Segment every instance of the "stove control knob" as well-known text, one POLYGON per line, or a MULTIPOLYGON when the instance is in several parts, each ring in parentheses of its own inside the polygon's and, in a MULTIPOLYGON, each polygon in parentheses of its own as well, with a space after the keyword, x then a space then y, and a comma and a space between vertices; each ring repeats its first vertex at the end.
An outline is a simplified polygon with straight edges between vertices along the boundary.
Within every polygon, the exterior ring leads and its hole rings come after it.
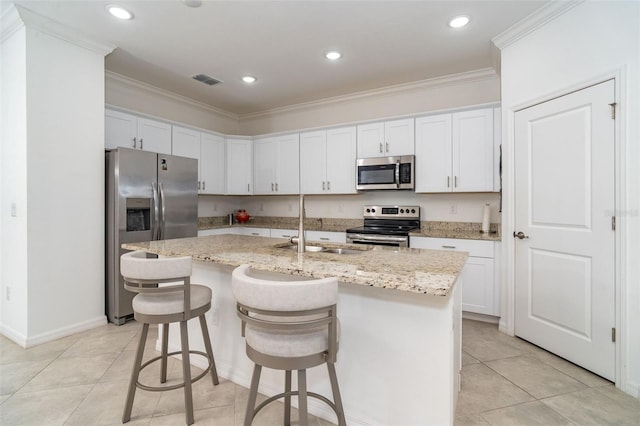
POLYGON ((370 207, 369 209, 368 207, 366 210, 367 213, 370 213, 371 211, 370 207))
POLYGON ((401 214, 404 213, 404 209, 400 209, 400 212, 401 214))
POLYGON ((416 210, 415 212, 415 209, 411 209, 411 213, 415 214, 416 210))
POLYGON ((371 211, 373 213, 375 213, 376 209, 375 211, 375 208, 372 208, 371 211))

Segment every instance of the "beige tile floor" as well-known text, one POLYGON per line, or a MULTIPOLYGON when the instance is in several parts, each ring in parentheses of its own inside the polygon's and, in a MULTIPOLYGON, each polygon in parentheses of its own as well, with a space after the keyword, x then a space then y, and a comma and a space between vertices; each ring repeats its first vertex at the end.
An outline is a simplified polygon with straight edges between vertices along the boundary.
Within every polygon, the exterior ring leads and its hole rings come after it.
MULTIPOLYGON (((458 402, 456 425, 640 425, 640 402, 616 389, 607 381, 521 340, 499 333, 495 325, 465 320, 463 324, 463 355, 462 388, 458 402)), ((0 335, 0 425, 119 425, 128 380, 140 326, 133 322, 120 327, 109 325, 25 350, 0 335)), ((194 385, 195 420, 197 425, 242 425, 248 389, 225 380, 214 388, 209 379, 203 379, 194 385)), ((182 389, 160 393, 137 392, 130 426, 184 425, 182 389)), ((257 425, 282 425, 282 407, 274 404, 262 411, 253 423, 257 425)), ((169 371, 176 377, 180 377, 180 364, 173 359, 169 371)), ((319 418, 310 418, 310 426, 326 426, 331 424, 319 418)), ((150 332, 148 347, 153 348, 155 336, 150 332)), ((156 377, 149 375, 144 378, 149 384, 156 377)))

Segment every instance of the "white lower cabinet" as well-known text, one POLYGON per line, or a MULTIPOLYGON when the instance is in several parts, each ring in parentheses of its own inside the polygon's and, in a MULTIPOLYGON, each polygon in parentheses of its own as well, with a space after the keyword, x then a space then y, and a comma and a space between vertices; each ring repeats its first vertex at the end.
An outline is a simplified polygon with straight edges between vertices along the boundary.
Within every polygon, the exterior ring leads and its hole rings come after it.
POLYGON ((298 230, 286 229, 271 229, 270 237, 275 238, 283 238, 288 239, 290 238, 298 235, 298 230))
POLYGON ((270 237, 271 235, 270 228, 266 228, 246 227, 241 227, 235 229, 242 230, 239 232, 237 232, 241 235, 257 236, 266 237, 270 237))
POLYGON ((338 243, 346 243, 346 232, 314 231, 309 230, 305 232, 306 241, 327 242, 338 243))
POLYGON ((469 257, 460 278, 463 286, 462 291, 462 311, 494 316, 500 316, 500 302, 499 281, 495 269, 496 242, 492 241, 435 238, 423 237, 410 237, 410 248, 465 251, 469 253, 469 257))
POLYGON ((218 228, 214 229, 198 230, 198 237, 204 236, 217 235, 229 234, 233 234, 234 232, 233 228, 218 228))

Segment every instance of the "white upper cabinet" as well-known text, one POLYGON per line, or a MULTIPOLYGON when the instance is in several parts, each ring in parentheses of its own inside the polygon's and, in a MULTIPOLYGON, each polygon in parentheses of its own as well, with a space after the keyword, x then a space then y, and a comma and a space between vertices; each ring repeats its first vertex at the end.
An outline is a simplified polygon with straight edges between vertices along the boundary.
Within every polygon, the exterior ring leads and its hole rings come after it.
POLYGON ((225 141, 223 137, 203 132, 201 134, 200 155, 201 159, 200 164, 200 180, 201 184, 200 189, 200 194, 225 194, 225 165, 226 161, 225 154, 225 141))
POLYGON ((494 131, 493 108, 422 117, 416 119, 416 137, 415 141, 416 163, 416 192, 494 192, 494 177, 497 167, 494 157, 494 131))
POLYGON ((110 149, 114 149, 118 147, 124 147, 167 154, 171 155, 172 133, 171 124, 145 118, 117 111, 105 109, 105 148, 110 149))
POLYGON ((198 190, 199 194, 225 194, 225 151, 224 138, 215 135, 177 126, 173 126, 172 133, 172 153, 174 155, 197 159, 199 167, 198 174, 198 190))
POLYGON ((367 124, 357 126, 357 154, 358 158, 382 157, 389 156, 414 155, 414 119, 403 119, 397 120, 367 124))
POLYGON ((252 195, 253 167, 252 143, 251 139, 231 138, 226 139, 226 194, 231 195, 252 195))
POLYGON ((356 193, 355 184, 356 138, 356 127, 351 127, 341 128, 302 133, 300 137, 300 192, 304 194, 345 194, 356 193))
POLYGON ((258 139, 254 140, 254 194, 299 194, 299 134, 295 134, 258 139))

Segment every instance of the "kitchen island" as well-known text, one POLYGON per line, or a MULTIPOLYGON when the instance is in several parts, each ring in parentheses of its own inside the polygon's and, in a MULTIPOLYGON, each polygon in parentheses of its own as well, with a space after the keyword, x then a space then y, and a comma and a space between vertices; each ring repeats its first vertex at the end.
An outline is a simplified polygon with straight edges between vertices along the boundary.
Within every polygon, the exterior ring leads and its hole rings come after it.
MULTIPOLYGON (((267 278, 280 280, 310 278, 339 277, 338 313, 341 323, 340 349, 336 366, 348 424, 405 425, 453 424, 455 405, 459 388, 459 374, 461 359, 461 319, 459 275, 467 258, 466 253, 377 246, 353 246, 347 255, 325 251, 297 254, 284 239, 233 235, 213 236, 124 244, 123 249, 140 250, 164 256, 191 255, 194 260, 192 282, 210 286, 214 292, 213 309, 207 314, 219 375, 246 387, 250 383, 252 364, 246 356, 231 289, 231 271, 240 264, 249 264, 267 278)), ((325 368, 316 368, 309 371, 308 383, 311 391, 331 396, 330 386, 325 368)), ((261 382, 260 392, 269 395, 281 392, 284 380, 281 372, 265 370, 261 382)), ((312 414, 334 421, 333 412, 321 402, 311 399, 308 407, 312 414)), ((195 322, 190 337, 194 347, 203 347, 195 322)), ((176 329, 170 333, 170 350, 179 347, 179 337, 176 329)), ((342 245, 321 244, 326 248, 346 248, 342 245)), ((195 356, 192 363, 202 366, 204 362, 195 356)))

